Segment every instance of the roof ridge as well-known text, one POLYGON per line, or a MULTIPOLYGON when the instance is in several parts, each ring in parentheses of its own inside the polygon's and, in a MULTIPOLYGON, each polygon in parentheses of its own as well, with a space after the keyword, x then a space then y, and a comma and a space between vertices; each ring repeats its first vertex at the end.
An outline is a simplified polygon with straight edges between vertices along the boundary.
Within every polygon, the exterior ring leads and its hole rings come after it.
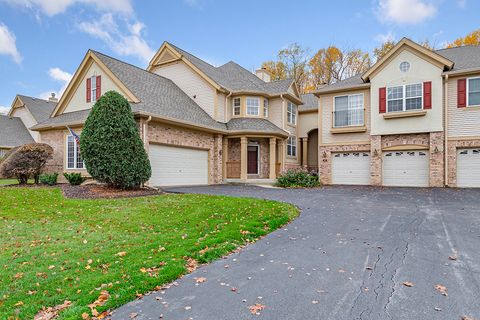
POLYGON ((17 96, 22 97, 24 97, 35 100, 39 100, 47 103, 56 103, 58 102, 51 101, 47 99, 41 99, 43 98, 29 96, 22 94, 17 94, 17 96))
POLYGON ((172 46, 176 49, 184 52, 205 63, 212 67, 217 69, 219 67, 217 67, 206 61, 188 51, 185 50, 170 42, 166 41, 165 42, 172 46))
POLYGON ((435 49, 434 52, 450 50, 454 49, 471 48, 479 48, 480 50, 480 45, 474 45, 468 44, 470 45, 464 45, 447 48, 435 49))

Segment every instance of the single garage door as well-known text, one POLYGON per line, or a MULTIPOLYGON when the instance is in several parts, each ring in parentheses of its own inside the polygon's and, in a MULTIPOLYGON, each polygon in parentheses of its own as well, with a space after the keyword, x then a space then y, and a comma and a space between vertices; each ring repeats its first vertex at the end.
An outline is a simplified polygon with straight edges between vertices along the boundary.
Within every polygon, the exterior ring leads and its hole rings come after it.
POLYGON ((457 154, 457 187, 480 187, 480 149, 458 149, 457 154))
POLYGON ((349 153, 332 153, 332 184, 359 185, 370 185, 370 154, 366 152, 351 152, 349 153))
POLYGON ((175 147, 163 145, 151 145, 149 147, 149 154, 152 171, 152 175, 149 184, 152 186, 199 185, 208 184, 208 151, 188 148, 175 147))
POLYGON ((383 185, 388 186, 404 186, 425 187, 429 187, 429 155, 428 151, 392 151, 392 152, 383 152, 383 185))

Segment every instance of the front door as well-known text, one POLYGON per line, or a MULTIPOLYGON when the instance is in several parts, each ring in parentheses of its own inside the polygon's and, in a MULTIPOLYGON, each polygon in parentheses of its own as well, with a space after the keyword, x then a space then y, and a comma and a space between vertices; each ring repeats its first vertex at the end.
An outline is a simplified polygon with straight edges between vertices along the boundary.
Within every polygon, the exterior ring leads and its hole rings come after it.
POLYGON ((258 174, 258 146, 248 146, 248 155, 247 160, 248 158, 247 173, 250 174, 258 174))

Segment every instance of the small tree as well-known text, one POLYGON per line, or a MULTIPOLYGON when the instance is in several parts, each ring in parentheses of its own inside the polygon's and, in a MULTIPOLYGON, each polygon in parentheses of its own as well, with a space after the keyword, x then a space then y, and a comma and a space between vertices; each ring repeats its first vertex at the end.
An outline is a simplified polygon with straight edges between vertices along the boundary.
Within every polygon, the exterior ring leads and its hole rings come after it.
POLYGON ((38 178, 47 161, 52 158, 53 150, 49 145, 41 143, 32 143, 23 145, 10 150, 0 164, 0 176, 7 178, 16 178, 20 184, 26 184, 29 178, 33 178, 37 184, 38 182, 38 178))
POLYGON ((139 187, 149 179, 151 175, 150 163, 133 116, 129 102, 117 92, 109 91, 102 96, 95 104, 86 121, 81 136, 80 146, 81 154, 89 174, 98 181, 106 183, 117 188, 128 189, 139 187))

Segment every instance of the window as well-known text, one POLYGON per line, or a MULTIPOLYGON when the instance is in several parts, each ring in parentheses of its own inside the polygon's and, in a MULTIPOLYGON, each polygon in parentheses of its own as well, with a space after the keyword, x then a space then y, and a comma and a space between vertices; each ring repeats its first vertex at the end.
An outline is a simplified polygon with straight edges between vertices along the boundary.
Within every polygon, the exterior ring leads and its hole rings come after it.
POLYGON ((240 115, 241 105, 241 99, 239 98, 234 98, 233 101, 233 115, 237 116, 240 115))
POLYGON ((410 63, 408 61, 404 61, 402 62, 401 62, 400 66, 400 70, 403 72, 408 72, 410 68, 410 63))
POLYGON ((96 101, 97 83, 96 83, 97 78, 96 76, 92 76, 91 79, 91 101, 94 102, 96 101))
POLYGON ((296 156, 297 142, 296 136, 290 136, 287 141, 287 155, 290 156, 294 157, 296 156))
POLYGON ((480 106, 480 78, 469 78, 467 82, 467 88, 468 96, 467 98, 468 104, 466 105, 471 106, 480 106))
POLYGON ((354 94, 356 95, 340 96, 334 98, 334 127, 360 126, 364 125, 364 98, 363 94, 354 94))
POLYGON ((257 97, 247 97, 246 103, 247 107, 247 115, 259 116, 260 114, 260 99, 257 97))
POLYGON ((296 113, 297 109, 296 105, 289 101, 287 103, 287 122, 290 124, 296 125, 296 113))
POLYGON ((8 152, 8 150, 2 149, 0 149, 0 158, 5 156, 8 152))
POLYGON ((423 89, 422 84, 409 84, 411 85, 406 85, 391 87, 387 88, 387 106, 388 112, 396 112, 414 110, 422 109, 423 101, 423 89))
POLYGON ((268 111, 269 106, 268 103, 268 99, 264 99, 263 106, 263 115, 264 117, 268 117, 268 113, 269 109, 268 111))
POLYGON ((67 169, 83 169, 84 167, 83 161, 80 154, 80 150, 78 145, 73 136, 68 134, 67 139, 67 169))

